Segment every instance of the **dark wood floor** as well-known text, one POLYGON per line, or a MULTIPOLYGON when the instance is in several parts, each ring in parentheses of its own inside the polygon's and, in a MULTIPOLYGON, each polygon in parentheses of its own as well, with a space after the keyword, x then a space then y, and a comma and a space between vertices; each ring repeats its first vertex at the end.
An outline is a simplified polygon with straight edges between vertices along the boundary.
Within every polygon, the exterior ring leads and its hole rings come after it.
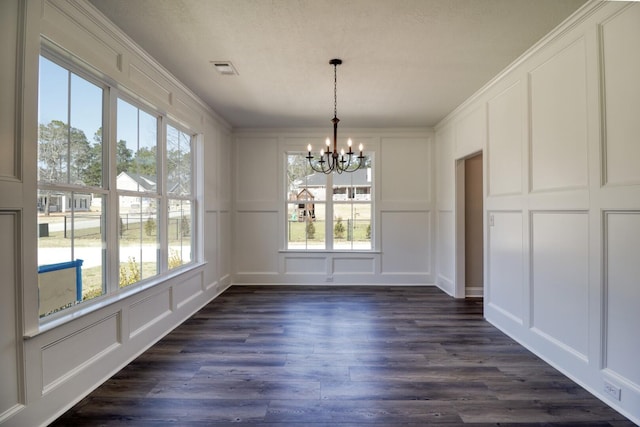
POLYGON ((415 287, 232 287, 62 416, 54 426, 94 426, 111 425, 150 426, 267 425, 274 426, 393 426, 456 425, 633 426, 633 424, 483 320, 481 300, 454 300, 435 288, 415 287))

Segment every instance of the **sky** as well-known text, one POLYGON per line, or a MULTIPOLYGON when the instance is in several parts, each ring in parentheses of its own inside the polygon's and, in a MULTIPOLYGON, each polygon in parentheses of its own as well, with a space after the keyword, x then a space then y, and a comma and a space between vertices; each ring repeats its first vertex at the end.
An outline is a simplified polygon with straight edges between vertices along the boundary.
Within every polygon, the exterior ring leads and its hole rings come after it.
MULTIPOLYGON (((51 61, 41 56, 40 61, 39 106, 39 124, 47 124, 53 120, 59 120, 83 131, 90 143, 94 143, 94 135, 102 126, 103 89, 75 74, 70 72, 51 61)), ((123 100, 118 98, 117 133, 117 139, 127 141, 127 147, 135 153, 140 147, 151 147, 156 145, 157 121, 156 117, 143 111, 123 100)))

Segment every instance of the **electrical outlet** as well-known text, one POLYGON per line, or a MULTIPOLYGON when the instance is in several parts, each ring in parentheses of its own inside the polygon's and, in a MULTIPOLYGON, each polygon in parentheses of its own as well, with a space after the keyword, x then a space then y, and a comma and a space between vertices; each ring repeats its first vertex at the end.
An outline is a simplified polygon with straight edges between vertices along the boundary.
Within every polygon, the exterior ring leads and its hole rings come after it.
POLYGON ((621 400, 621 389, 618 387, 612 384, 605 380, 604 385, 604 389, 605 393, 606 393, 617 400, 621 400))
POLYGON ((326 282, 333 282, 333 276, 327 276, 326 278, 326 282))

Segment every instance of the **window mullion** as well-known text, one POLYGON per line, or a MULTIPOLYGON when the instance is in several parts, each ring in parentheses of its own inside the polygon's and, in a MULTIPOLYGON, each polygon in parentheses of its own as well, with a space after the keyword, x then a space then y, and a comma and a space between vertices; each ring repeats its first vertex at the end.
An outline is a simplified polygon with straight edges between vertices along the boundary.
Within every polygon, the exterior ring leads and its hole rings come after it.
POLYGON ((167 217, 169 210, 167 188, 167 167, 166 156, 167 134, 167 121, 164 116, 160 116, 157 122, 158 126, 157 137, 157 166, 158 170, 157 175, 159 201, 158 214, 157 212, 159 224, 158 229, 163 231, 159 233, 159 247, 156 253, 160 272, 166 272, 168 269, 168 228, 169 222, 167 217))
POLYGON ((106 246, 103 250, 103 262, 106 272, 106 294, 116 292, 119 288, 119 248, 118 235, 119 220, 118 197, 116 181, 117 177, 117 100, 118 94, 116 89, 110 88, 105 103, 103 125, 103 182, 108 191, 106 198, 106 210, 103 205, 103 223, 106 233, 106 246))

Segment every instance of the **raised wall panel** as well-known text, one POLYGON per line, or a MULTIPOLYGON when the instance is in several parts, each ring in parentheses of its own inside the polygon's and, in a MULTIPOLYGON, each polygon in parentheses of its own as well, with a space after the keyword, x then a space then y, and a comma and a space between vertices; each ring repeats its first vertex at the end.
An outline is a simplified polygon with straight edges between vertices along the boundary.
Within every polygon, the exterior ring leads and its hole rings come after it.
POLYGON ((235 255, 236 271, 239 273, 276 273, 278 270, 278 244, 279 240, 278 231, 278 223, 279 217, 278 212, 237 212, 235 222, 235 242, 236 250, 235 255))
POLYGON ((284 260, 285 264, 284 269, 285 274, 303 273, 312 274, 322 274, 326 273, 326 257, 295 257, 287 256, 284 260))
POLYGON ((455 220, 453 212, 449 211, 441 211, 439 212, 437 240, 437 253, 438 275, 442 278, 453 284, 455 259, 454 246, 455 237, 454 230, 454 222, 455 220))
POLYGON ((606 131, 605 142, 606 175, 605 180, 607 184, 640 184, 640 145, 638 141, 640 130, 640 4, 626 9, 602 25, 602 44, 604 64, 605 127, 606 131))
POLYGON ((175 299, 176 307, 179 309, 186 304, 203 293, 202 276, 200 273, 189 277, 173 286, 173 298, 175 299))
POLYGON ((18 29, 18 20, 20 4, 19 0, 2 0, 0 4, 0 57, 3 63, 10 65, 0 67, 0 116, 0 161, 0 177, 16 177, 16 158, 17 146, 15 122, 17 117, 14 112, 16 105, 16 90, 18 79, 16 72, 18 29))
POLYGON ((219 133, 211 126, 206 126, 205 135, 203 139, 202 149, 203 157, 201 162, 197 162, 198 165, 202 165, 203 171, 203 176, 202 193, 204 196, 204 210, 207 211, 215 210, 219 204, 219 193, 220 195, 219 180, 220 168, 218 165, 220 154, 220 149, 221 143, 219 133))
POLYGON ((530 158, 531 191, 543 191, 582 188, 587 187, 587 114, 585 41, 580 39, 557 53, 544 63, 530 73, 531 121, 531 154, 530 158))
POLYGON ((428 138, 383 138, 381 145, 381 154, 377 159, 381 164, 380 168, 381 174, 380 184, 382 201, 413 201, 430 202, 430 194, 432 173, 431 168, 430 142, 428 138), (400 156, 392 153, 402 153, 400 156), (389 155, 385 155, 388 151, 389 155))
POLYGON ((455 124, 455 157, 458 158, 464 157, 484 149, 486 136, 486 116, 484 107, 480 106, 463 117, 455 124))
POLYGON ((230 136, 225 133, 221 133, 220 142, 218 146, 219 159, 214 163, 219 169, 219 186, 218 184, 219 192, 219 199, 222 201, 230 201, 231 199, 232 188, 231 181, 231 147, 230 136))
POLYGON ((436 137, 437 141, 436 148, 436 170, 437 174, 436 179, 437 199, 439 208, 443 210, 454 209, 454 170, 453 147, 454 142, 453 135, 453 129, 451 125, 439 130, 436 137))
POLYGON ((161 292, 147 297, 131 305, 129 312, 129 330, 130 337, 133 337, 159 320, 171 313, 171 296, 169 288, 161 292))
POLYGON ((640 324, 640 311, 637 306, 640 301, 640 264, 638 257, 640 253, 640 211, 633 212, 611 212, 606 214, 605 241, 606 248, 605 269, 606 273, 605 296, 606 310, 605 367, 615 372, 633 383, 636 388, 640 388, 640 365, 637 360, 640 353, 640 334, 637 329, 640 324))
POLYGON ((102 72, 109 73, 113 77, 122 71, 122 56, 121 47, 111 37, 98 26, 86 21, 86 15, 72 3, 59 5, 55 1, 44 0, 43 11, 42 32, 43 36, 53 41, 102 72))
POLYGON ((231 249, 232 245, 231 240, 232 235, 231 230, 232 225, 230 212, 226 211, 219 212, 220 218, 219 261, 219 277, 222 278, 231 275, 231 249))
POLYGON ((236 198, 237 202, 248 202, 247 210, 252 208, 249 202, 276 201, 278 196, 278 186, 274 184, 278 182, 277 138, 239 138, 236 142, 237 163, 238 167, 235 174, 237 182, 237 189, 236 198))
POLYGON ((489 303, 518 322, 522 324, 523 314, 523 249, 523 221, 522 212, 489 212, 488 249, 488 270, 489 284, 488 293, 489 303))
POLYGON ((431 236, 429 212, 382 212, 380 216, 382 248, 382 273, 429 273, 430 259, 430 244, 431 236))
POLYGON ((513 85, 488 102, 488 124, 489 128, 488 135, 488 192, 490 196, 518 194, 522 192, 522 134, 523 126, 522 105, 520 81, 513 85))
POLYGON ((347 257, 341 258, 336 255, 333 260, 332 271, 335 275, 343 274, 374 274, 375 270, 375 261, 373 257, 347 257))
POLYGON ((22 371, 19 357, 19 347, 17 318, 18 301, 16 293, 19 280, 17 274, 19 261, 17 257, 18 242, 16 232, 19 228, 18 214, 14 212, 6 212, 0 211, 0 234, 4 238, 0 240, 0 272, 2 272, 2 281, 0 287, 0 300, 6 303, 0 311, 0 376, 2 385, 0 387, 0 415, 8 411, 20 403, 21 399, 20 393, 22 377, 22 371))
POLYGON ((204 247, 204 256, 207 263, 207 267, 205 271, 205 286, 210 286, 219 280, 219 264, 218 260, 219 254, 220 240, 218 232, 218 212, 205 212, 204 223, 204 231, 202 243, 204 247))
POLYGON ((120 345, 119 331, 120 317, 118 312, 70 335, 64 337, 42 348, 41 352, 43 393, 47 393, 57 385, 74 374, 89 366, 120 345))
POLYGON ((533 313, 532 324, 536 331, 583 360, 587 360, 588 340, 588 273, 589 261, 588 214, 581 212, 538 212, 532 214, 531 226, 532 264, 531 268, 533 313))
MULTIPOLYGON (((179 118, 186 122, 201 125, 202 123, 202 115, 189 101, 176 96, 175 98, 174 107, 175 105, 174 114, 179 118)), ((191 129, 192 131, 195 129, 191 129)))
POLYGON ((129 64, 129 78, 139 86, 147 90, 156 99, 166 106, 172 104, 172 91, 166 87, 164 82, 161 82, 157 76, 152 76, 134 64, 129 64))

